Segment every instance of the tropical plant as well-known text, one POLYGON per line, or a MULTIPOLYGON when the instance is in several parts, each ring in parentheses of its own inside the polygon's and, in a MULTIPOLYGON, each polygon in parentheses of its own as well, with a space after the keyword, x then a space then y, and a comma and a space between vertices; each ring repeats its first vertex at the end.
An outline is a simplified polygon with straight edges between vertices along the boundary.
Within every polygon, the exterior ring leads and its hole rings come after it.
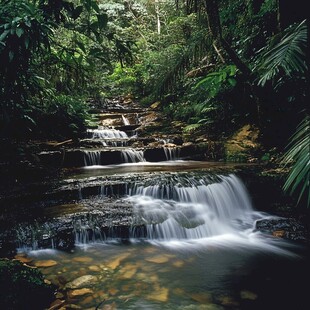
POLYGON ((261 52, 263 60, 258 69, 261 73, 258 81, 258 85, 264 86, 266 82, 275 78, 279 79, 279 75, 282 74, 289 76, 297 72, 302 74, 306 72, 307 68, 305 51, 307 42, 307 28, 306 21, 304 21, 299 24, 293 25, 285 30, 284 33, 272 38, 270 46, 265 47, 261 52), (280 36, 280 42, 278 40, 280 36))
POLYGON ((209 98, 212 98, 216 96, 222 88, 223 84, 227 83, 231 85, 232 87, 236 86, 237 82, 236 77, 237 73, 237 69, 235 65, 227 65, 217 71, 207 74, 207 76, 202 79, 197 83, 195 87, 200 87, 206 90, 209 98))
POLYGON ((34 131, 41 136, 56 138, 63 137, 76 137, 80 133, 86 130, 86 126, 92 121, 91 116, 88 112, 89 108, 84 97, 78 96, 60 94, 58 95, 48 97, 41 106, 36 106, 33 112, 34 116, 33 117, 38 122, 34 128, 34 131))
POLYGON ((299 192, 298 197, 298 204, 304 197, 306 202, 307 207, 310 207, 310 117, 308 114, 298 126, 295 133, 291 138, 287 151, 282 159, 281 163, 285 166, 291 165, 289 174, 285 183, 283 187, 284 191, 285 191, 292 195, 296 192, 299 192))
MULTIPOLYGON (((266 46, 261 53, 262 60, 258 70, 260 73, 260 77, 257 84, 263 87, 268 81, 272 80, 276 88, 283 82, 283 78, 297 79, 300 76, 304 76, 308 69, 306 63, 307 29, 306 21, 302 21, 301 23, 292 25, 284 30, 283 34, 280 33, 271 39, 270 45, 266 46)), ((310 186, 309 182, 310 172, 310 151, 309 153, 310 137, 309 116, 308 114, 298 126, 295 133, 290 139, 287 151, 282 159, 281 164, 286 166, 292 164, 286 181, 283 187, 284 191, 288 192, 292 194, 299 191, 298 202, 300 202, 303 196, 308 196, 306 203, 308 207, 310 203, 310 186)))
MULTIPOLYGON (((0 106, 0 135, 5 137, 17 134, 18 129, 21 135, 35 131, 38 121, 34 116, 39 116, 43 104, 53 100, 55 95, 64 94, 84 95, 88 91, 93 93, 94 88, 93 77, 98 75, 93 74, 95 66, 102 71, 107 70, 109 61, 110 50, 106 46, 108 41, 112 41, 105 32, 108 20, 107 15, 99 6, 96 0, 82 0, 71 2, 67 1, 33 0, 24 1, 20 0, 1 0, 0 13, 0 55, 1 59, 0 74, 0 95, 1 99, 0 106), (41 100, 41 106, 36 103, 41 100)), ((77 128, 81 128, 80 124, 76 124, 77 128)), ((79 120, 80 114, 75 117, 79 120)), ((69 124, 73 125, 71 118, 69 124)))

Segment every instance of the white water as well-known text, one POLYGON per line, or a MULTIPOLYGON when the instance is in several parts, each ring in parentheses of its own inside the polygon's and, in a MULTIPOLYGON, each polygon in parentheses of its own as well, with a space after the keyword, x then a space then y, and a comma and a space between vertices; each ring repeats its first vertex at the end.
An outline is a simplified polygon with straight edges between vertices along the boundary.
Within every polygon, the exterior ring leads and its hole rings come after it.
POLYGON ((125 126, 130 125, 130 123, 128 119, 123 115, 122 114, 122 119, 125 126))
POLYGON ((144 162, 146 161, 144 157, 144 153, 142 150, 126 149, 127 150, 122 150, 121 154, 122 158, 125 163, 131 163, 144 162))
POLYGON ((173 160, 177 160, 180 156, 179 157, 180 149, 177 147, 163 147, 164 152, 166 157, 166 160, 170 161, 173 160))
POLYGON ((85 150, 84 153, 84 165, 87 166, 100 165, 101 159, 101 152, 100 150, 90 151, 85 150))
MULTIPOLYGON (((261 217, 261 214, 253 210, 250 199, 244 186, 241 181, 234 175, 220 177, 220 182, 209 184, 209 182, 202 178, 193 180, 192 184, 188 184, 184 187, 179 184, 173 184, 169 182, 163 185, 159 183, 151 186, 139 186, 129 189, 130 196, 126 198, 134 205, 134 223, 138 223, 143 222, 147 228, 147 239, 167 241, 201 239, 215 236, 231 234, 236 235, 249 235, 252 231, 255 220, 261 217)), ((186 182, 190 183, 191 179, 186 182)))
POLYGON ((92 139, 127 139, 128 137, 128 135, 123 131, 118 130, 114 129, 100 128, 96 129, 88 129, 87 132, 88 133, 90 134, 92 139))

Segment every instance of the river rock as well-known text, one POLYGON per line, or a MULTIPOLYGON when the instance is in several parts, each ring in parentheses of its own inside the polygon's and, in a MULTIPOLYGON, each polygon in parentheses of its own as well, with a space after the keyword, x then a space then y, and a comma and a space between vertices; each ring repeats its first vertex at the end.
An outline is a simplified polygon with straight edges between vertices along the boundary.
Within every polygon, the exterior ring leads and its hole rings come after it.
POLYGON ((222 296, 220 299, 221 303, 223 306, 232 307, 238 307, 239 305, 239 303, 230 296, 222 296))
POLYGON ((259 231, 273 235, 275 237, 279 237, 297 241, 307 241, 307 232, 304 226, 294 218, 277 218, 275 219, 265 219, 257 221, 255 229, 259 231))
POLYGON ((168 296, 169 292, 168 288, 160 287, 156 287, 154 291, 154 292, 147 296, 147 299, 155 301, 163 302, 167 302, 168 300, 168 296))
POLYGON ((89 265, 88 269, 95 272, 98 272, 102 269, 98 266, 94 265, 90 266, 89 265))
POLYGON ((78 262, 86 263, 94 261, 93 260, 93 258, 89 257, 76 257, 72 259, 73 261, 78 262))
POLYGON ((119 276, 123 279, 130 279, 136 274, 137 270, 137 269, 136 265, 131 264, 127 264, 127 265, 123 267, 120 271, 121 276, 119 276))
POLYGON ((112 289, 111 287, 108 291, 109 294, 113 296, 117 294, 119 291, 118 289, 112 287, 112 289))
POLYGON ((93 285, 95 283, 99 280, 98 279, 96 276, 90 275, 85 275, 78 278, 77 278, 71 282, 67 283, 65 287, 65 288, 70 289, 74 289, 81 288, 93 285))
POLYGON ((256 152, 262 148, 259 142, 260 131, 257 127, 247 124, 241 128, 229 139, 227 141, 225 145, 226 158, 230 161, 246 161, 250 158, 250 154, 253 154, 253 152, 256 152))
POLYGON ((179 268, 183 266, 184 265, 184 261, 178 260, 175 261, 171 264, 175 267, 179 268))
POLYGON ((15 259, 19 260, 20 262, 24 263, 28 264, 26 263, 30 263, 34 260, 33 259, 28 257, 24 254, 19 254, 15 256, 15 259))
POLYGON ((169 258, 167 256, 163 256, 157 255, 159 256, 149 257, 151 258, 146 258, 146 261, 159 264, 165 263, 169 261, 169 258))
POLYGON ((258 295, 250 291, 244 290, 240 292, 240 295, 241 299, 254 300, 256 300, 258 296, 256 296, 258 295))
POLYGON ((83 308, 79 306, 74 304, 66 304, 68 305, 64 305, 66 306, 59 309, 60 310, 67 310, 71 309, 69 310, 76 309, 81 309, 83 308))
POLYGON ((115 269, 120 265, 121 261, 128 257, 131 254, 129 253, 125 253, 121 255, 120 255, 111 261, 106 263, 106 266, 114 270, 115 269))
POLYGON ((82 296, 88 294, 92 294, 93 292, 94 291, 88 288, 81 288, 83 289, 78 289, 70 291, 68 293, 69 298, 73 298, 78 296, 82 296))
POLYGON ((54 260, 40 260, 42 261, 37 261, 33 264, 37 267, 49 267, 57 265, 57 262, 54 260))
POLYGON ((160 147, 156 148, 152 148, 146 149, 144 153, 144 158, 145 156, 146 161, 152 162, 165 161, 167 160, 166 153, 165 155, 164 149, 163 147, 160 147))

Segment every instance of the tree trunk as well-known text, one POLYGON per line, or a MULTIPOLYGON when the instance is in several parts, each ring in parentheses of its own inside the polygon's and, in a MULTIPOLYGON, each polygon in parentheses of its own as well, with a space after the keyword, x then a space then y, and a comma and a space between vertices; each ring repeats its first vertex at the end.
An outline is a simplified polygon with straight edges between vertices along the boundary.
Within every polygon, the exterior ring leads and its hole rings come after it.
POLYGON ((254 77, 250 69, 240 58, 235 51, 223 37, 218 6, 218 0, 205 0, 205 5, 208 22, 208 27, 211 34, 213 38, 213 46, 215 49, 221 60, 225 62, 230 61, 238 68, 243 75, 244 79, 248 81, 252 92, 256 111, 253 116, 256 120, 257 124, 261 123, 260 122, 260 117, 261 111, 260 104, 260 100, 256 90, 256 85, 254 82, 254 77))
POLYGON ((251 80, 252 73, 245 63, 241 60, 237 54, 223 37, 222 35, 222 31, 219 12, 218 7, 218 0, 205 0, 205 4, 208 21, 208 27, 211 34, 213 38, 213 45, 217 54, 218 54, 222 62, 227 62, 227 55, 229 58, 236 66, 247 78, 247 79, 251 80), (226 54, 226 55, 222 52, 223 50, 226 54))
POLYGON ((157 23, 157 32, 159 36, 161 33, 161 25, 159 13, 159 0, 155 0, 155 8, 157 23))

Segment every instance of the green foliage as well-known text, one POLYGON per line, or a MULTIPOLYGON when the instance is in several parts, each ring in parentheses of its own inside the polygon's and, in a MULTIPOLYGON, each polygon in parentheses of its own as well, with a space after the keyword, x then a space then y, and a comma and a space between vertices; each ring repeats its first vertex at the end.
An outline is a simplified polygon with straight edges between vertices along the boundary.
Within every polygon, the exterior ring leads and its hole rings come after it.
POLYGON ((15 108, 10 105, 24 104, 30 94, 34 92, 36 86, 34 81, 37 76, 32 70, 31 64, 35 54, 40 54, 49 49, 50 45, 50 38, 52 34, 51 24, 45 20, 41 11, 31 3, 17 0, 18 1, 6 1, 0 8, 0 54, 1 58, 0 77, 0 92, 2 100, 1 106, 4 111, 2 115, 6 114, 9 118, 10 111, 15 108))
POLYGON ((309 149, 310 143, 310 118, 308 114, 299 125, 296 130, 290 141, 287 152, 285 154, 282 160, 282 164, 285 166, 291 165, 290 171, 286 181, 283 187, 284 190, 290 194, 298 193, 298 203, 304 199, 306 206, 310 208, 310 153, 309 149))
MULTIPOLYGON (((81 0, 73 2, 61 1, 34 1, 8 0, 1 1, 0 12, 0 55, 1 59, 0 74, 0 92, 1 100, 0 104, 1 136, 9 136, 21 132, 33 133, 38 131, 40 113, 36 112, 38 109, 47 112, 51 107, 49 102, 54 102, 54 94, 66 94, 81 95, 97 92, 101 81, 98 81, 99 71, 106 71, 110 68, 109 49, 109 42, 114 40, 109 38, 106 32, 108 20, 107 14, 99 7, 96 0, 81 0), (45 103, 46 107, 38 106, 35 102, 45 103)), ((69 121, 63 126, 72 128, 71 132, 74 133, 81 129, 81 111, 75 108, 70 109, 71 103, 67 101, 69 105, 64 114, 58 113, 59 121, 69 121), (78 113, 74 118, 71 113, 78 113)), ((63 134, 69 134, 69 130, 63 134)))
POLYGON ((86 130, 86 125, 91 124, 92 119, 88 112, 89 108, 84 99, 76 96, 60 95, 49 98, 48 102, 45 102, 34 111, 34 117, 37 121, 37 125, 34 130, 38 132, 41 136, 52 137, 73 137, 77 136, 86 130))
POLYGON ((236 77, 237 73, 237 69, 235 65, 228 65, 215 72, 210 73, 205 77, 198 82, 195 87, 200 87, 207 91, 208 97, 210 98, 214 98, 224 86, 227 82, 230 86, 235 87, 237 83, 236 77))
POLYGON ((277 77, 279 80, 279 74, 290 76, 297 72, 302 74, 306 72, 307 68, 306 61, 306 53, 305 53, 307 41, 307 29, 306 22, 304 21, 298 25, 294 25, 285 30, 279 42, 277 42, 278 36, 274 37, 271 41, 271 45, 266 48, 261 56, 263 60, 258 70, 261 72, 259 82, 258 80, 258 85, 264 86, 268 80, 271 80, 277 77))
POLYGON ((136 92, 136 84, 137 80, 136 73, 133 67, 128 67, 130 66, 122 67, 119 63, 117 64, 116 64, 112 74, 109 77, 109 82, 110 94, 119 95, 121 90, 122 93, 125 94, 136 92))
POLYGON ((1 286, 0 295, 0 305, 1 309, 37 309, 37 310, 45 308, 51 303, 54 298, 53 294, 53 290, 51 286, 47 285, 44 281, 43 275, 36 269, 24 266, 23 264, 17 261, 11 261, 4 259, 0 259, 0 282, 1 286))

